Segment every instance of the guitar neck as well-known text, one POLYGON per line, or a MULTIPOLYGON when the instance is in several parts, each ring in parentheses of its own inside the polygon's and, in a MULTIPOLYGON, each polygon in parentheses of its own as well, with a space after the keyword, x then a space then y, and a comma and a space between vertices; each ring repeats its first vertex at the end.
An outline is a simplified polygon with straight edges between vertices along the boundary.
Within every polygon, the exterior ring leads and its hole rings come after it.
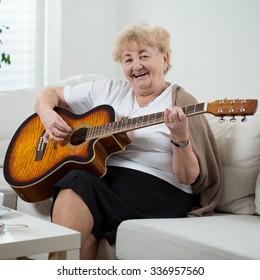
MULTIPOLYGON (((154 125, 159 124, 164 122, 164 112, 159 112, 155 113, 142 116, 131 118, 125 117, 118 121, 105 124, 99 126, 95 126, 88 128, 87 139, 96 139, 96 138, 109 136, 118 133, 125 132, 154 125)), ((207 112, 207 103, 204 102, 193 105, 182 107, 182 109, 186 116, 190 116, 199 114, 207 112)))

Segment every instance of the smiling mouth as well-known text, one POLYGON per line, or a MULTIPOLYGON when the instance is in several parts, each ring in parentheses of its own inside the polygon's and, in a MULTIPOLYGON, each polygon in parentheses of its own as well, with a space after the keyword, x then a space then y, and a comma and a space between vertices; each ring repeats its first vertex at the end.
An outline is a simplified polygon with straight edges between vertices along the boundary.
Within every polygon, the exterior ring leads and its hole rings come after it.
POLYGON ((133 74, 133 77, 136 78, 142 77, 148 74, 148 72, 144 73, 133 74))

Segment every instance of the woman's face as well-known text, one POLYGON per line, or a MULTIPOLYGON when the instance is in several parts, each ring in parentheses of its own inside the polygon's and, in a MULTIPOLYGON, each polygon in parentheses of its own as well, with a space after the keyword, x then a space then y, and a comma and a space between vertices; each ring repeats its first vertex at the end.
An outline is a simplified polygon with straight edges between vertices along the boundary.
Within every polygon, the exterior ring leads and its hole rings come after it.
POLYGON ((141 92, 147 94, 149 94, 157 90, 164 83, 164 73, 168 65, 168 53, 160 53, 157 48, 153 48, 147 45, 143 44, 139 45, 134 43, 130 43, 125 49, 122 54, 122 65, 124 73, 127 79, 130 83, 135 93, 136 92, 141 92))

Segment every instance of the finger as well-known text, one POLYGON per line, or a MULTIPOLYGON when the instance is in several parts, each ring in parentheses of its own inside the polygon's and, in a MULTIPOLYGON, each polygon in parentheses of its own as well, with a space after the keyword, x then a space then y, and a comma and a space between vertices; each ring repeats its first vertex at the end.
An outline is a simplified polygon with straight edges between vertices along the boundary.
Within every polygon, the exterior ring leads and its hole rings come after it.
POLYGON ((60 130, 66 132, 71 132, 72 130, 70 126, 66 123, 64 119, 59 116, 58 121, 60 122, 58 122, 56 127, 60 130))
POLYGON ((167 122, 168 122, 169 118, 170 111, 167 107, 164 112, 164 121, 167 122))
POLYGON ((65 138, 61 137, 54 135, 56 134, 50 133, 49 138, 50 139, 56 142, 61 142, 65 140, 63 139, 65 138))
POLYGON ((184 120, 186 117, 185 113, 183 112, 182 108, 178 107, 176 107, 176 111, 178 115, 178 117, 180 121, 184 120))
POLYGON ((173 115, 172 116, 172 111, 170 109, 166 109, 165 112, 165 114, 164 119, 165 123, 169 125, 169 124, 174 122, 173 115))
POLYGON ((169 116, 169 120, 172 122, 177 122, 179 120, 178 113, 178 112, 175 106, 171 109, 169 116))
POLYGON ((49 144, 48 137, 49 137, 47 132, 46 132, 43 137, 43 139, 44 143, 49 144))
POLYGON ((63 131, 58 128, 54 127, 56 128, 53 128, 51 132, 54 136, 58 137, 63 138, 67 136, 68 136, 69 132, 63 131))
MULTIPOLYGON (((49 144, 49 139, 50 139, 54 141, 59 142, 64 141, 64 137, 60 136, 62 135, 57 135, 49 130, 47 130, 43 137, 44 142, 47 144, 49 144)), ((65 137, 67 135, 66 133, 65 137)))
POLYGON ((51 131, 55 134, 59 134, 59 132, 65 133, 67 134, 73 130, 67 125, 63 124, 59 122, 54 122, 48 127, 50 131, 51 131))

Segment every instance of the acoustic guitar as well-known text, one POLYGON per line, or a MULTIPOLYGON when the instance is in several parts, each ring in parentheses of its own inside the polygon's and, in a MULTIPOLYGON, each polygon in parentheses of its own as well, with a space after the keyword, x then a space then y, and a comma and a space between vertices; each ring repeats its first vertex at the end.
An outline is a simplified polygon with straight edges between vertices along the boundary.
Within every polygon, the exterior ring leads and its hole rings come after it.
MULTIPOLYGON (((51 141, 47 144, 43 142, 43 138, 45 130, 38 115, 36 113, 27 118, 16 131, 8 147, 4 163, 4 175, 6 180, 23 201, 32 202, 36 202, 44 200, 51 197, 53 185, 69 171, 73 169, 86 170, 101 177, 106 173, 106 161, 108 157, 114 153, 124 150, 127 145, 131 142, 127 135, 128 131, 162 123, 164 122, 164 112, 160 112, 133 118, 124 118, 119 121, 115 121, 115 113, 113 108, 108 105, 101 105, 89 111, 84 114, 78 115, 59 107, 55 108, 56 112, 65 120, 72 129, 71 133, 64 141, 60 142, 51 141)), ((234 100, 219 100, 209 103, 200 103, 181 108, 187 116, 191 116, 204 113, 209 113, 219 117, 232 116, 230 117, 253 115, 257 108, 258 102, 256 99, 234 100)))

